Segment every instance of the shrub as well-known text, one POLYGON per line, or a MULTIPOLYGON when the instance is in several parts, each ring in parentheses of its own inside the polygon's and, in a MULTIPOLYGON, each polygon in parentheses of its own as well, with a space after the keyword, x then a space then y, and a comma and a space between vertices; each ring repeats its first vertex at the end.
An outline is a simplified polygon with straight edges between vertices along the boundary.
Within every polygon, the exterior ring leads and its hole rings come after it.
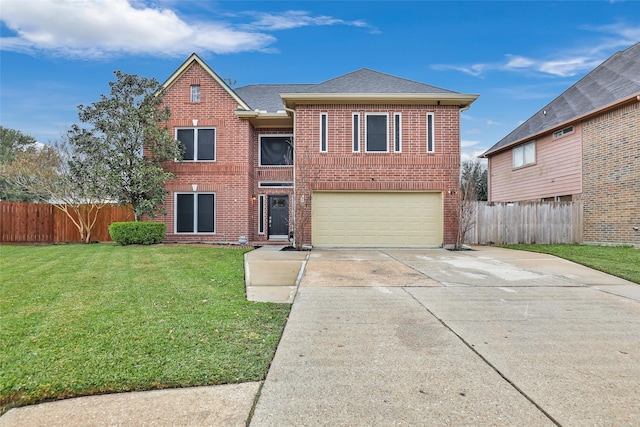
POLYGON ((114 222, 109 227, 109 233, 113 241, 121 245, 138 244, 148 245, 162 242, 164 238, 166 227, 165 223, 147 222, 114 222))

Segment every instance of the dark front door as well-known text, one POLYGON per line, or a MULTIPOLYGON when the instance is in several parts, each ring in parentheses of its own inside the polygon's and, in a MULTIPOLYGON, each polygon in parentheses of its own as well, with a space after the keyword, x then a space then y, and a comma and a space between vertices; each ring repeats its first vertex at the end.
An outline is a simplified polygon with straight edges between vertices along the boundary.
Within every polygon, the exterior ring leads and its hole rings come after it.
POLYGON ((269 238, 288 238, 288 216, 289 212, 288 199, 288 195, 279 195, 277 196, 269 196, 269 210, 268 214, 269 218, 269 238))

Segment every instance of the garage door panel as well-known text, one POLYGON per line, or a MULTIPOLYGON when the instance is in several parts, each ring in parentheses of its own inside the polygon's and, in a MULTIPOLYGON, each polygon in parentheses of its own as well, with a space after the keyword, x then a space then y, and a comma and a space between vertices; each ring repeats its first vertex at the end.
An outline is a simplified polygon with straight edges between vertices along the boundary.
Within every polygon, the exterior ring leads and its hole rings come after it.
POLYGON ((442 245, 443 213, 441 192, 315 192, 312 198, 312 242, 313 246, 338 247, 433 247, 442 245))

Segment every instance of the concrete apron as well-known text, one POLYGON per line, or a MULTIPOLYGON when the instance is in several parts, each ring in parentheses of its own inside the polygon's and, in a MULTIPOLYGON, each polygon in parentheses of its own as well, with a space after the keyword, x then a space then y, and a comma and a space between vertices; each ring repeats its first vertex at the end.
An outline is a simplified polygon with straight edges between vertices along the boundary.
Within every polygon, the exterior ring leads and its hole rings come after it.
POLYGON ((469 252, 450 252, 442 250, 312 251, 289 320, 251 420, 251 426, 328 425, 640 425, 640 286, 546 255, 483 247, 469 252))
POLYGON ((293 303, 300 279, 304 271, 307 259, 310 252, 306 251, 282 251, 284 246, 264 246, 256 250, 244 254, 245 272, 245 283, 246 293, 248 301, 262 302, 293 303))

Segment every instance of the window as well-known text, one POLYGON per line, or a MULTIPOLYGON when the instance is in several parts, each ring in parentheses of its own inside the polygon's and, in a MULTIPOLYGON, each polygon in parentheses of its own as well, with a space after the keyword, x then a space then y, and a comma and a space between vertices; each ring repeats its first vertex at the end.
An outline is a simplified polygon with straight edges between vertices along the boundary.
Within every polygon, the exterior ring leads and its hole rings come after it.
POLYGON ((271 135, 267 136, 260 136, 260 152, 259 154, 261 166, 289 166, 293 165, 293 152, 292 137, 289 135, 271 135))
POLYGON ((185 161, 215 161, 215 128, 190 128, 188 129, 177 129, 177 138, 180 142, 184 150, 183 159, 185 161))
POLYGON ((535 163, 535 141, 534 141, 518 146, 512 149, 513 167, 516 168, 528 165, 535 163))
POLYGON ((328 134, 328 113, 321 113, 320 116, 321 129, 320 132, 320 152, 328 152, 328 140, 327 142, 328 134))
POLYGON ((190 98, 191 102, 196 103, 200 102, 200 85, 191 85, 190 90, 190 98))
POLYGON ((215 233, 215 193, 176 193, 175 198, 175 233, 215 233))
POLYGON ((258 198, 258 234, 265 234, 265 196, 263 195, 259 195, 258 198))
POLYGON ((558 138, 565 135, 565 134, 572 133, 573 131, 573 126, 570 126, 560 130, 553 133, 553 138, 558 138))
POLYGON ((387 121, 389 116, 385 113, 368 113, 366 116, 366 152, 388 152, 388 128, 387 121))
POLYGON ((394 152, 402 152, 402 140, 401 117, 401 113, 395 113, 394 116, 394 152))
POLYGON ((261 181, 257 184, 259 188, 292 188, 293 186, 293 182, 275 182, 265 181, 261 181))
POLYGON ((427 152, 435 152, 434 135, 434 113, 427 113, 426 120, 427 130, 426 128, 427 138, 426 144, 427 152))
POLYGON ((352 120, 353 125, 352 129, 353 143, 353 149, 352 147, 353 152, 359 152, 360 150, 360 113, 353 113, 352 118, 353 116, 353 122, 352 120))

